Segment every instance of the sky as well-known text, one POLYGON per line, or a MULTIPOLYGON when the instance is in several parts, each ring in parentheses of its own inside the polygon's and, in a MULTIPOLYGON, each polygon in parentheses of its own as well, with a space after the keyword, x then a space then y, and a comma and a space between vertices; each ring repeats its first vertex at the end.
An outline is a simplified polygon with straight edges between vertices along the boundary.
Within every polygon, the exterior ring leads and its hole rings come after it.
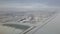
POLYGON ((60 0, 0 0, 0 11, 6 11, 11 10, 15 11, 13 10, 18 11, 33 11, 42 10, 54 8, 60 8, 60 0))

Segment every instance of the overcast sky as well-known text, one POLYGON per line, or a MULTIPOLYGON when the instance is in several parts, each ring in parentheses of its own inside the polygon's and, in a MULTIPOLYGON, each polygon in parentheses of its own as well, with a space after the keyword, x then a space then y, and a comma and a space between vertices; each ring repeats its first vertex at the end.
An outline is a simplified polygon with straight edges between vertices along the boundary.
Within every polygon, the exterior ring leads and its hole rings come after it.
POLYGON ((38 10, 50 8, 60 8, 60 0, 0 0, 0 11, 5 10, 3 11, 8 10, 16 10, 20 11, 25 10, 23 11, 30 10, 38 10))

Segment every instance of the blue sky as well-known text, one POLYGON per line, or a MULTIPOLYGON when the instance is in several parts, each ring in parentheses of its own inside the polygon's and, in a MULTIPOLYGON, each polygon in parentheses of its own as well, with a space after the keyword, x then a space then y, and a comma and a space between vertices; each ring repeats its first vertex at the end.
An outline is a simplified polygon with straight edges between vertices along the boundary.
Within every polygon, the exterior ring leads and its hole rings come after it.
POLYGON ((49 8, 59 8, 60 6, 60 0, 0 0, 0 10, 4 10, 2 9, 7 10, 7 9, 10 10, 16 10, 20 11, 25 10, 23 11, 30 10, 37 10, 49 8))

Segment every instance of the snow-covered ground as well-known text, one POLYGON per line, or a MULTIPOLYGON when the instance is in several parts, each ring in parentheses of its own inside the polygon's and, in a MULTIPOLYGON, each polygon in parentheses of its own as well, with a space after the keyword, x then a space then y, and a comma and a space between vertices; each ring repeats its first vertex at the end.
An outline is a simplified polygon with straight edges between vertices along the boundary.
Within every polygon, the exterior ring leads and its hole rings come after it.
POLYGON ((0 34, 18 34, 22 32, 24 31, 20 29, 11 28, 13 27, 1 26, 0 24, 0 34))
MULTIPOLYGON (((60 13, 58 13, 55 18, 50 20, 49 22, 48 20, 48 23, 42 27, 37 28, 38 30, 33 32, 33 34, 60 34, 60 13)), ((30 34, 31 34, 31 33, 30 32, 30 34)))
POLYGON ((40 14, 38 11, 37 13, 29 13, 23 16, 14 16, 13 18, 12 16, 7 16, 7 17, 5 17, 6 18, 0 19, 2 21, 0 23, 1 24, 0 28, 1 30, 0 31, 2 31, 4 34, 18 34, 23 32, 26 32, 28 30, 33 27, 32 26, 37 26, 37 25, 41 25, 42 23, 43 22, 51 18, 51 17, 55 15, 54 12, 47 12, 47 13, 41 12, 40 14), (19 27, 21 28, 21 27, 24 27, 22 29, 19 29, 19 27), (28 27, 27 29, 26 27, 28 27), (12 27, 12 26, 14 26, 12 27), (4 24, 5 24, 5 25, 4 24), (11 25, 12 24, 12 25, 11 25), (18 26, 18 27, 17 27, 18 26), (17 28, 18 28, 18 29, 17 28), (25 29, 24 29, 25 28, 25 29), (26 31, 25 31, 26 30, 26 31))
POLYGON ((60 13, 55 14, 51 19, 50 19, 42 23, 45 23, 43 24, 37 25, 39 26, 27 33, 28 34, 60 34, 60 13))

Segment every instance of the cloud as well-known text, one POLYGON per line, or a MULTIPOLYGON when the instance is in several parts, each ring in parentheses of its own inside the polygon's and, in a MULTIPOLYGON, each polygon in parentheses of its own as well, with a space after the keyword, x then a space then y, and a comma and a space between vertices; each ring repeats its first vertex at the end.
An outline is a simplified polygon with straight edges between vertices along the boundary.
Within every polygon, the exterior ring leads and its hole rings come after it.
POLYGON ((29 1, 27 2, 27 0, 26 1, 22 1, 22 0, 16 1, 16 0, 15 1, 7 1, 7 2, 6 1, 3 1, 3 3, 2 4, 0 4, 0 11, 40 11, 40 10, 47 10, 48 9, 48 10, 53 8, 60 8, 60 7, 57 6, 48 5, 48 2, 45 2, 45 3, 36 2, 37 0, 35 0, 35 1, 33 0, 33 1, 29 1), (22 2, 21 1, 22 1, 22 2), (33 2, 34 1, 34 2, 33 2), (6 2, 6 3, 5 3, 6 2))
POLYGON ((0 9, 4 10, 2 9, 7 10, 8 9, 13 10, 14 9, 18 11, 27 11, 34 10, 32 11, 40 10, 45 8, 49 8, 49 6, 41 3, 9 3, 11 4, 6 4, 0 5, 0 9))

